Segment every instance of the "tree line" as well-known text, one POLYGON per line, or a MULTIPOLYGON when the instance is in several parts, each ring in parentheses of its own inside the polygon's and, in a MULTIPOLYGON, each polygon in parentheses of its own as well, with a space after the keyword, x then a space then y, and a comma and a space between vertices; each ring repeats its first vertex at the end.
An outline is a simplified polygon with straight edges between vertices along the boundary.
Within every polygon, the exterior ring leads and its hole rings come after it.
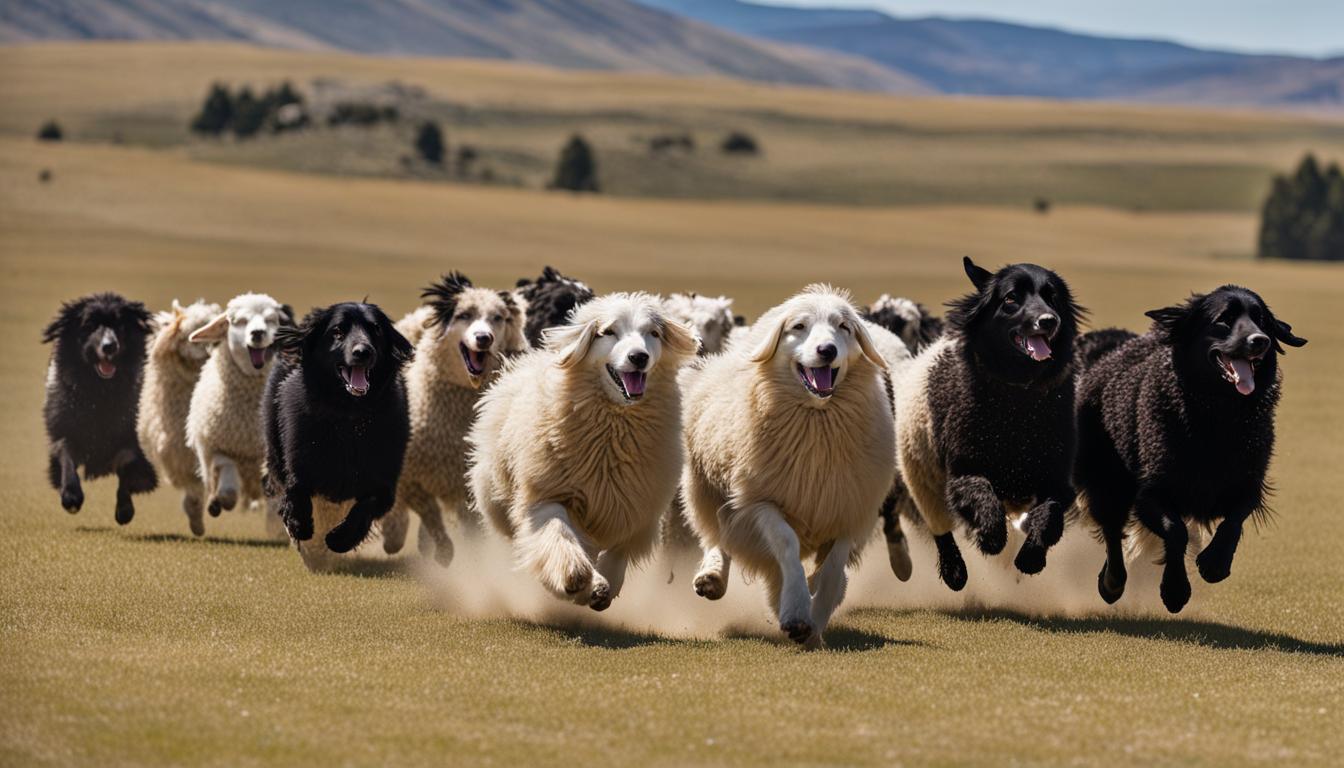
POLYGON ((1323 172, 1313 154, 1307 154, 1291 175, 1276 175, 1263 208, 1258 250, 1260 258, 1275 258, 1299 260, 1344 260, 1344 177, 1338 163, 1331 163, 1323 172))

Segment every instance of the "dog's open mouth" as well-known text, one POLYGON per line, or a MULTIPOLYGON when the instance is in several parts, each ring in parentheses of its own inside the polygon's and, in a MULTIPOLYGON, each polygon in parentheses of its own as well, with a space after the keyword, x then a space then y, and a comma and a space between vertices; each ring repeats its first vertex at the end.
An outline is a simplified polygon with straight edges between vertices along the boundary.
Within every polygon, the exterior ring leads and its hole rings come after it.
POLYGON ((836 377, 839 369, 830 367, 806 367, 800 364, 796 364, 797 374, 807 390, 820 398, 828 398, 834 393, 836 377))
POLYGON ((1236 390, 1242 395, 1249 395, 1253 393, 1256 385, 1254 378, 1258 360, 1230 357, 1218 351, 1214 356, 1224 379, 1235 386, 1236 390))
POLYGON ((1025 354, 1035 361, 1044 361, 1051 358, 1052 352, 1047 336, 1043 334, 1032 334, 1024 336, 1014 333, 1013 339, 1016 346, 1025 354))
POLYGON ((369 389, 368 368, 364 366, 343 366, 339 367, 340 374, 344 381, 346 390, 351 396, 360 397, 366 395, 369 389))
POLYGON ((466 369, 470 376, 475 377, 481 376, 484 372, 488 355, 490 353, 472 350, 464 343, 459 343, 459 347, 466 369))
POLYGON ((612 379, 621 390, 627 401, 637 401, 643 397, 646 385, 647 371, 616 371, 612 366, 608 365, 607 370, 612 379))
POLYGON ((265 365, 268 348, 249 347, 247 347, 250 361, 254 369, 260 370, 265 365))
POLYGON ((110 379, 115 376, 117 369, 116 363, 103 359, 99 359, 95 364, 95 369, 99 376, 104 379, 110 379))

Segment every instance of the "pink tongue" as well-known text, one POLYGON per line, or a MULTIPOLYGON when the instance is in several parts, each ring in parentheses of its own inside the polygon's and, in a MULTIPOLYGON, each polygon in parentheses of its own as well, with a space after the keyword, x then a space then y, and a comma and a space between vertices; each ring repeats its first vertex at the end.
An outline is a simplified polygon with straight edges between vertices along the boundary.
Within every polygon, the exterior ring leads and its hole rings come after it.
POLYGON ((350 380, 350 387, 358 391, 363 391, 368 389, 368 381, 366 375, 366 369, 361 366, 351 367, 350 380))
POLYGON ((1045 337, 1040 335, 1032 335, 1026 337, 1025 341, 1029 354, 1033 360, 1042 361, 1050 358, 1051 354, 1051 349, 1045 337))
POLYGON ((248 350, 251 362, 254 368, 261 368, 265 362, 265 350, 256 348, 249 347, 248 350))
POLYGON ((472 367, 476 370, 480 370, 483 368, 484 364, 485 353, 468 349, 468 356, 472 367))
POLYGON ((1236 378, 1235 386, 1238 392, 1243 395, 1249 395, 1255 390, 1254 372, 1248 360, 1232 358, 1228 362, 1236 378))
POLYGON ((832 369, 828 367, 820 368, 807 368, 809 378, 814 389, 822 392, 829 391, 833 387, 832 376, 832 369))
POLYGON ((98 361, 97 367, 101 375, 109 377, 113 375, 116 370, 116 366, 110 362, 98 361))
POLYGON ((643 372, 621 372, 620 375, 627 395, 634 397, 642 395, 644 393, 646 381, 646 374, 643 372))

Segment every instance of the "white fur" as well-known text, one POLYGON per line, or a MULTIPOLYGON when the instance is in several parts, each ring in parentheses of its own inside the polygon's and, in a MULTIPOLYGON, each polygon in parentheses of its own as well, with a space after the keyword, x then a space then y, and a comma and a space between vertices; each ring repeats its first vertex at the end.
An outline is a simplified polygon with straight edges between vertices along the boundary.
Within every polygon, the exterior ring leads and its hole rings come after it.
POLYGON ((206 304, 202 299, 184 307, 175 298, 171 310, 156 315, 157 328, 147 354, 137 416, 137 434, 142 450, 166 482, 183 491, 182 507, 193 533, 198 536, 204 534, 203 514, 204 490, 197 472, 197 457, 186 441, 186 423, 193 390, 199 378, 201 367, 211 351, 208 344, 189 342, 189 336, 215 318, 221 311, 218 304, 206 304))
POLYGON ((682 375, 686 393, 686 464, 682 488, 689 520, 706 554, 696 578, 696 591, 714 600, 723 595, 732 559, 763 578, 782 629, 809 647, 821 646, 821 635, 845 592, 845 564, 854 560, 874 527, 878 510, 894 479, 893 421, 882 375, 886 363, 846 293, 814 285, 763 315, 745 339, 682 375), (804 387, 795 366, 819 367, 818 345, 835 344, 838 353, 831 366, 838 369, 833 394, 825 400, 804 387), (809 586, 801 561, 811 556, 818 562, 809 586))
POLYGON ((732 299, 722 296, 715 298, 692 293, 688 294, 672 293, 664 302, 669 315, 694 329, 700 338, 702 353, 706 355, 716 354, 725 349, 734 326, 732 307, 732 299))
MULTIPOLYGON (((285 316, 283 306, 269 295, 248 293, 235 297, 218 316, 190 336, 191 341, 198 343, 218 342, 202 368, 200 378, 193 391, 186 423, 187 444, 197 455, 197 472, 203 482, 211 514, 232 508, 241 500, 261 501, 263 497, 261 483, 264 448, 259 410, 264 385, 272 364, 275 333, 285 316), (252 365, 248 348, 264 350, 264 363, 259 370, 252 365)), ((268 521, 268 528, 278 533, 273 521, 268 521)))
POLYGON ((680 425, 681 399, 675 375, 682 361, 695 353, 698 342, 688 328, 666 317, 660 300, 650 295, 619 293, 597 298, 575 310, 570 325, 547 330, 545 347, 511 362, 478 404, 478 417, 467 440, 471 446, 469 481, 475 506, 497 531, 511 539, 520 565, 530 570, 554 595, 602 610, 620 593, 627 564, 647 556, 655 544, 661 513, 672 501, 681 464, 680 425), (630 352, 648 353, 646 390, 640 400, 629 402, 607 369, 631 370, 630 352))

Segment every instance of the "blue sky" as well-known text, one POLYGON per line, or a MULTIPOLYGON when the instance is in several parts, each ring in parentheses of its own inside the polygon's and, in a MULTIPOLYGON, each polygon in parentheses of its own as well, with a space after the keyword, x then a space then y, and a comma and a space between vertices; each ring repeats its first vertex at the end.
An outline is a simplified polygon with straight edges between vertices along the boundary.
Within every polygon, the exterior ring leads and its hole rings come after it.
POLYGON ((764 4, 878 8, 903 16, 939 15, 987 18, 1059 27, 1077 31, 1132 37, 1156 37, 1200 46, 1259 52, 1279 52, 1306 55, 1344 55, 1344 0, 945 0, 941 3, 931 0, 751 0, 764 4))

